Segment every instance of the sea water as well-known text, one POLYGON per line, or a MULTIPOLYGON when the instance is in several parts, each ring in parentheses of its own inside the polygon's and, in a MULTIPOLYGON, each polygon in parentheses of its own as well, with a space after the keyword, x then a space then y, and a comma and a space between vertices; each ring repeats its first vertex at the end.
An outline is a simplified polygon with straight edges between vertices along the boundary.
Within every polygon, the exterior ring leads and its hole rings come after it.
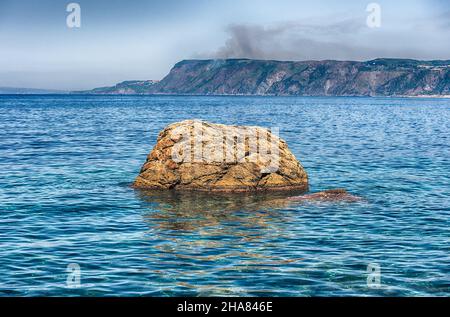
POLYGON ((74 95, 16 96, 0 95, 0 296, 348 296, 450 296, 450 99, 246 97, 124 96, 80 96, 74 95), (192 118, 202 119, 216 123, 278 127, 283 138, 309 173, 311 192, 342 187, 365 200, 355 203, 285 203, 286 198, 267 195, 217 195, 143 192, 129 188, 155 143, 159 131, 170 123, 192 118))

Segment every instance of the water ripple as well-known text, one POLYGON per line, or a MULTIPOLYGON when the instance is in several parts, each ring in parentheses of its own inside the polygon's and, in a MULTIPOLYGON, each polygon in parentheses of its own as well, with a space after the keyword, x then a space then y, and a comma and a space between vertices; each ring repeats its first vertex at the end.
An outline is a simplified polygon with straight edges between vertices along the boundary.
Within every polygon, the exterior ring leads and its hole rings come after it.
POLYGON ((0 96, 0 117, 3 127, 0 131, 0 296, 290 296, 450 296, 450 188, 450 130, 450 101, 444 100, 361 98, 156 97, 72 96, 0 96), (343 187, 366 200, 356 204, 302 203, 287 202, 285 195, 217 195, 170 193, 151 193, 133 190, 128 186, 137 174, 161 129, 170 122, 196 118, 228 124, 278 126, 284 139, 309 172, 312 190, 343 187), (381 288, 372 289, 367 286, 367 266, 374 263, 381 266, 381 288), (80 288, 67 288, 67 265, 77 263, 81 269, 80 288))

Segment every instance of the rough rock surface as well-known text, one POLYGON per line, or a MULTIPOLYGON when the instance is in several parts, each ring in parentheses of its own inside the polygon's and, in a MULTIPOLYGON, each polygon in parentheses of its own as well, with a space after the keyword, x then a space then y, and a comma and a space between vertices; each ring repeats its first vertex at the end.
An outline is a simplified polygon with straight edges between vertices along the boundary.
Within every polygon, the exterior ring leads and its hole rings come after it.
POLYGON ((194 120, 189 120, 169 125, 159 135, 156 145, 149 155, 134 183, 134 188, 151 189, 166 189, 234 192, 280 190, 308 190, 308 178, 306 172, 289 149, 286 142, 267 129, 256 127, 230 126, 210 123, 194 120))
POLYGON ((309 194, 301 196, 294 197, 290 197, 289 200, 294 201, 314 201, 335 202, 340 202, 338 201, 347 202, 353 202, 362 201, 362 198, 351 194, 344 189, 332 189, 334 190, 329 190, 321 192, 309 194))

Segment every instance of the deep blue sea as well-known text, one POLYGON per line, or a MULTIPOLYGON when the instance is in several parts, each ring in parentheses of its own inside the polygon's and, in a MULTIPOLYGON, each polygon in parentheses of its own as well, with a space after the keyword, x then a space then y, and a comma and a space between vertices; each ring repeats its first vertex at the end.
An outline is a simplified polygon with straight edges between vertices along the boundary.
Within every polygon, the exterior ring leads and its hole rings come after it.
POLYGON ((5 96, 0 96, 0 296, 354 296, 450 296, 450 99, 246 97, 120 96, 5 96), (281 136, 309 173, 312 192, 334 188, 344 188, 366 200, 356 203, 271 203, 274 199, 268 195, 217 195, 143 192, 129 188, 155 143, 159 131, 169 123, 193 118, 202 119, 217 123, 279 127, 281 136))

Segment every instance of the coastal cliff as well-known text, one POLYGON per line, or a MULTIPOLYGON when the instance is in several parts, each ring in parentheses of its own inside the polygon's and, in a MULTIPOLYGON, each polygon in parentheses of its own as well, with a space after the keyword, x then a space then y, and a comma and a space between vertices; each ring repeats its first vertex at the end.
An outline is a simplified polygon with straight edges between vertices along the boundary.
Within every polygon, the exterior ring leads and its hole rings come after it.
POLYGON ((214 60, 185 60, 176 64, 167 76, 160 81, 134 81, 124 82, 114 87, 109 87, 91 90, 82 93, 129 94, 170 94, 203 95, 263 95, 286 96, 427 96, 450 96, 450 61, 422 61, 402 59, 378 59, 366 62, 348 61, 306 61, 294 62, 240 59, 216 59, 214 60))

